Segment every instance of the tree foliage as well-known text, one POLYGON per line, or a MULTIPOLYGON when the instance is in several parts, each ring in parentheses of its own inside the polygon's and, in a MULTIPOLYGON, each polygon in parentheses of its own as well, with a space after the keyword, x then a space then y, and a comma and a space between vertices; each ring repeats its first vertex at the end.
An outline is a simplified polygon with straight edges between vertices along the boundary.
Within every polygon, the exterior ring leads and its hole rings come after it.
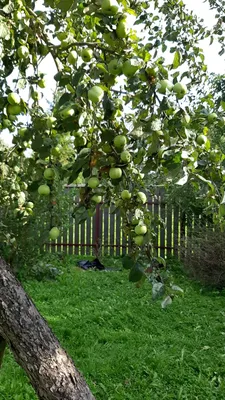
MULTIPOLYGON (((206 205, 214 215, 214 220, 223 224, 224 208, 223 169, 224 155, 220 149, 211 149, 210 132, 215 126, 224 124, 223 108, 215 116, 214 105, 209 95, 204 95, 200 102, 195 102, 197 87, 208 79, 203 51, 199 45, 199 40, 217 37, 223 44, 223 36, 218 27, 211 31, 194 14, 187 11, 183 2, 175 0, 145 2, 141 1, 109 0, 83 2, 44 0, 45 11, 39 10, 35 1, 13 1, 4 0, 0 16, 1 59, 0 102, 2 127, 12 132, 14 147, 12 151, 13 162, 27 164, 26 180, 21 172, 14 172, 17 184, 24 185, 24 203, 28 202, 41 185, 45 185, 45 189, 39 189, 39 196, 52 200, 55 179, 71 184, 80 177, 87 184, 80 191, 80 204, 73 209, 73 215, 80 224, 93 212, 96 206, 103 198, 106 205, 112 203, 122 211, 124 234, 130 236, 134 244, 132 257, 138 258, 140 246, 145 246, 148 256, 153 257, 153 226, 151 216, 144 206, 146 199, 144 192, 146 179, 151 186, 156 178, 163 185, 173 182, 181 186, 188 182, 196 188, 204 187, 206 205), (40 63, 47 57, 56 66, 57 72, 54 76, 57 92, 52 105, 46 110, 42 105, 43 89, 46 85, 40 63), (87 183, 92 176, 97 178, 99 184, 92 188, 87 183), (148 227, 145 234, 136 234, 142 228, 135 229, 135 224, 148 227), (211 174, 218 174, 221 183, 218 189, 211 174), (52 168, 52 178, 46 178, 46 168, 52 168), (32 155, 25 159, 24 154, 28 147, 32 150, 32 155), (18 71, 18 78, 12 80, 11 73, 18 71), (29 100, 24 97, 27 89, 29 93, 29 100), (68 150, 63 152, 65 142, 68 150)), ((1 185, 2 201, 7 202, 8 197, 15 196, 13 187, 7 188, 10 177, 6 152, 2 152, 1 165, 2 174, 1 185)), ((213 1, 209 4, 220 12, 223 5, 213 1)), ((60 223, 52 222, 48 229, 57 228, 60 223)))

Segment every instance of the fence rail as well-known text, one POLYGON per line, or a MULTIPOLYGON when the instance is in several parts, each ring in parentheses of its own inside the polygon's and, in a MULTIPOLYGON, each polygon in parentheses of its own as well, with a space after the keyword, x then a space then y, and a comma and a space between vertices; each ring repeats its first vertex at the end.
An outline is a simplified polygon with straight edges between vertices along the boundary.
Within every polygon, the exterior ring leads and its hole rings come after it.
MULTIPOLYGON (((130 244, 123 235, 122 230, 122 220, 119 212, 114 214, 112 208, 104 208, 103 205, 97 205, 96 213, 93 217, 89 217, 83 224, 77 224, 70 216, 70 224, 69 228, 64 228, 62 236, 55 241, 47 244, 47 248, 52 252, 64 252, 68 254, 84 255, 101 254, 113 256, 119 256, 129 251, 130 244)), ((153 215, 159 215, 165 224, 165 227, 160 226, 156 227, 155 248, 158 255, 164 257, 169 255, 173 255, 177 256, 179 252, 179 246, 183 238, 190 235, 202 219, 201 215, 185 215, 177 206, 173 206, 165 202, 165 198, 164 191, 160 190, 155 196, 148 196, 148 201, 146 205, 153 215)))

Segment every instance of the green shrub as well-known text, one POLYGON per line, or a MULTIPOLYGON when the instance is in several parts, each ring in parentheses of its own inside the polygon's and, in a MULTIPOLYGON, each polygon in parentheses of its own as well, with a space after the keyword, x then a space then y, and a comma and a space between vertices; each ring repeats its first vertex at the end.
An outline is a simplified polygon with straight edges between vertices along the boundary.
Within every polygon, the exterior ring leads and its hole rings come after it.
POLYGON ((199 227, 192 236, 183 241, 181 248, 181 258, 184 264, 184 266, 189 275, 196 280, 206 286, 221 289, 225 287, 225 232, 221 232, 219 229, 212 226, 207 227, 199 227))

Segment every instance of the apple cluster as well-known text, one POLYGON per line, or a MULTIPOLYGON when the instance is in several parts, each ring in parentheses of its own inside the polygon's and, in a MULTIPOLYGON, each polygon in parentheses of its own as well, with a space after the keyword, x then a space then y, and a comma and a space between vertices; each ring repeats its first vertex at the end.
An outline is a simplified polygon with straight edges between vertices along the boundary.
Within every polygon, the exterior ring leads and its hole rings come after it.
MULTIPOLYGON (((43 184, 38 187, 38 194, 41 196, 49 196, 51 191, 49 185, 45 184, 43 184)), ((44 178, 48 181, 53 181, 55 177, 55 172, 53 168, 49 167, 45 169, 44 174, 44 178)), ((60 233, 60 230, 57 228, 59 227, 52 227, 50 231, 49 232, 49 237, 51 240, 55 240, 59 237, 60 233)))

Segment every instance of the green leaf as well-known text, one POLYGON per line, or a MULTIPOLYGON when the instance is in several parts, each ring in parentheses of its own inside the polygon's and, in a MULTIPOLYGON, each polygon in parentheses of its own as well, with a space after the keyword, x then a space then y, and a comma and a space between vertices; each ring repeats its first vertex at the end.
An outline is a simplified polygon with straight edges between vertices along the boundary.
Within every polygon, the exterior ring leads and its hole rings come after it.
POLYGON ((59 108, 60 107, 66 103, 70 102, 72 97, 73 96, 69 93, 64 93, 60 98, 58 104, 59 108))
POLYGON ((64 12, 68 11, 72 6, 74 2, 73 0, 60 0, 60 1, 56 3, 56 8, 57 8, 64 12))
POLYGON ((130 269, 129 280, 131 282, 139 282, 142 278, 144 274, 143 270, 142 269, 138 263, 137 262, 131 270, 130 269))
POLYGON ((133 259, 128 255, 124 256, 122 260, 122 264, 124 269, 130 269, 134 267, 135 263, 133 259))
POLYGON ((10 30, 7 24, 3 19, 3 18, 0 17, 0 39, 2 39, 9 40, 10 38, 10 30))
POLYGON ((175 69, 179 67, 180 65, 181 59, 180 52, 178 51, 176 51, 174 55, 173 64, 173 69, 175 69))

